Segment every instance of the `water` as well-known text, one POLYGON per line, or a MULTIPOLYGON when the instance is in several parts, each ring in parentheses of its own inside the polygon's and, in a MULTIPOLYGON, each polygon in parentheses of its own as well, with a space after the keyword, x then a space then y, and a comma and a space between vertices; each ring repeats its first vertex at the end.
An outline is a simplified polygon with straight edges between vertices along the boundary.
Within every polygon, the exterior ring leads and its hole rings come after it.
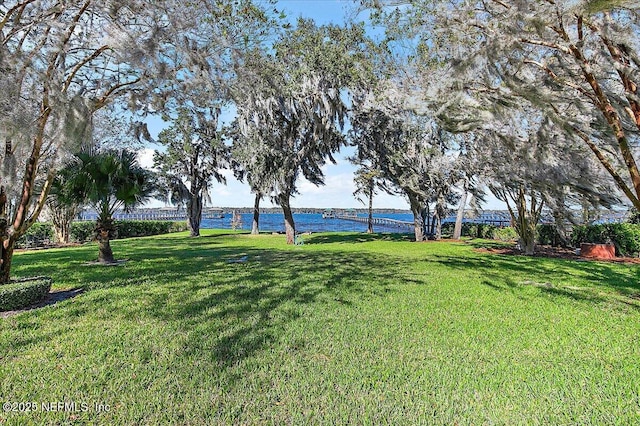
MULTIPOLYGON (((293 213, 296 230, 298 232, 316 232, 341 231, 366 232, 367 228, 367 224, 348 220, 336 219, 323 219, 322 214, 302 213, 293 213)), ((262 213, 260 217, 259 227, 260 231, 275 232, 284 232, 284 217, 282 213, 262 213)), ((206 229, 231 229, 232 215, 228 214, 222 219, 202 219, 201 228, 206 229)), ((411 231, 405 227, 374 225, 374 232, 396 232, 405 233, 411 231)), ((374 214, 374 217, 383 217, 408 222, 412 222, 414 217, 410 214, 374 214)), ((244 214, 239 214, 241 221, 241 226, 236 229, 251 230, 253 215, 251 212, 244 214)), ((360 217, 366 217, 366 215, 357 215, 360 217)))

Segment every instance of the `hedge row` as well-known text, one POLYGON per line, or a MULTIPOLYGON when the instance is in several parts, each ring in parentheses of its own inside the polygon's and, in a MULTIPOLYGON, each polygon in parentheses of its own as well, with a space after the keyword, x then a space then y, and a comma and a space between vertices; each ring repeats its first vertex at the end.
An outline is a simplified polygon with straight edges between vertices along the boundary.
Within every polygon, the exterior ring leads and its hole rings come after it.
POLYGON ((611 243, 615 245, 616 251, 616 255, 621 256, 639 257, 640 253, 640 225, 625 223, 614 223, 610 224, 574 226, 571 239, 573 246, 577 247, 582 243, 591 243, 602 244, 611 243))
MULTIPOLYGON (((185 222, 164 221, 115 221, 115 225, 118 230, 118 238, 125 238, 157 235, 187 230, 187 226, 185 222)), ((51 223, 36 223, 17 241, 16 246, 20 248, 38 246, 42 246, 54 241, 54 231, 51 223)), ((94 234, 95 222, 91 221, 84 221, 82 222, 72 222, 70 232, 72 242, 83 243, 93 240, 94 234)))
MULTIPOLYGON (((461 235, 466 237, 479 238, 489 239, 493 238, 494 231, 499 228, 493 225, 485 224, 463 223, 461 231, 461 235)), ((442 225, 442 232, 443 236, 452 237, 455 224, 450 222, 442 225)))
POLYGON ((16 248, 20 248, 38 246, 46 245, 50 242, 53 242, 55 238, 52 224, 37 222, 32 225, 27 232, 27 233, 17 240, 16 244, 16 248))
MULTIPOLYGON (((640 256, 640 224, 620 223, 614 223, 610 224, 590 225, 574 226, 570 237, 564 237, 559 233, 554 225, 546 224, 537 226, 537 244, 571 247, 579 247, 581 243, 590 243, 603 244, 610 243, 615 245, 617 256, 634 257, 640 256)), ((518 239, 517 235, 514 229, 510 227, 500 228, 493 227, 492 232, 490 236, 484 236, 481 238, 491 238, 504 241, 514 241, 518 239)))
POLYGON ((27 280, 3 285, 0 285, 0 311, 4 311, 20 309, 43 300, 50 290, 52 282, 51 278, 45 277, 38 277, 27 280))
MULTIPOLYGON (((175 232, 185 231, 187 228, 186 222, 162 221, 138 221, 134 220, 120 221, 113 221, 116 227, 118 239, 158 235, 175 232)), ((95 222, 91 221, 72 223, 70 232, 72 241, 81 243, 91 241, 94 237, 95 222)))

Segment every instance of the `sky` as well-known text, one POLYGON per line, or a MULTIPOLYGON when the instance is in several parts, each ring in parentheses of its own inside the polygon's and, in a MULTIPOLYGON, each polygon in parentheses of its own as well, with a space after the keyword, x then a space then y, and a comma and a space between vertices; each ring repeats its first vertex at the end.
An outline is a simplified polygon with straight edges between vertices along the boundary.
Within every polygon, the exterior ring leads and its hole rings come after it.
MULTIPOLYGON (((347 159, 354 152, 352 147, 343 147, 340 152, 334 155, 337 164, 329 163, 322 168, 325 175, 325 185, 317 187, 301 177, 298 184, 299 193, 290 201, 293 208, 361 208, 366 206, 353 197, 353 193, 356 189, 353 180, 355 168, 347 159)), ((343 24, 348 17, 353 15, 353 0, 279 0, 276 6, 284 10, 291 22, 295 22, 298 17, 313 18, 317 24, 343 24)), ((249 186, 236 180, 231 171, 223 171, 227 181, 227 186, 215 182, 210 190, 212 207, 252 207, 254 202, 254 196, 250 191, 249 186)), ((403 197, 380 192, 373 199, 373 208, 391 208, 409 210, 409 204, 403 197)), ((143 166, 151 168, 153 153, 158 146, 151 145, 139 151, 139 160, 143 166)), ((151 135, 155 138, 160 131, 169 125, 158 118, 151 118, 147 122, 151 135)), ((485 207, 489 209, 500 209, 505 208, 497 199, 491 198, 485 207)), ((261 202, 261 207, 276 207, 268 198, 261 202)), ((159 201, 149 202, 148 207, 158 207, 165 205, 159 201)))

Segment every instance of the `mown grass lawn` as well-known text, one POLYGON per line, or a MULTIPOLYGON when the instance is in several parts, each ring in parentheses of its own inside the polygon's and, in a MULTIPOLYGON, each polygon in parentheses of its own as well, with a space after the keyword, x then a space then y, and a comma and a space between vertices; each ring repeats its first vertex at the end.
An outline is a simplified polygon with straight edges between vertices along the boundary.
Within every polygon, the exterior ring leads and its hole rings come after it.
POLYGON ((320 234, 306 237, 304 246, 286 246, 282 236, 256 236, 211 231, 196 240, 181 234, 113 242, 115 257, 130 259, 123 267, 85 266, 98 255, 96 245, 16 254, 14 276, 51 275, 57 288, 85 287, 85 293, 58 304, 0 320, 0 402, 35 402, 35 413, 0 412, 0 423, 13 424, 197 425, 223 424, 640 424, 640 266, 481 254, 464 243, 412 243, 400 237, 353 234, 320 234), (57 401, 76 403, 56 412, 42 412, 57 401), (97 412, 95 404, 103 404, 109 411, 97 412))

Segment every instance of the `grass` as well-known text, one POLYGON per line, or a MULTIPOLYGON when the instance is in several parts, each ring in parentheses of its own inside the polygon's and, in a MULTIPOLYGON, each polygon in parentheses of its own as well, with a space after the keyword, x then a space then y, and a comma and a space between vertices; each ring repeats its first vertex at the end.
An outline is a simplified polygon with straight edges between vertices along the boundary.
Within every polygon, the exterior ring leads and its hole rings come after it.
POLYGON ((223 424, 640 424, 640 267, 628 265, 482 254, 466 243, 411 243, 400 235, 320 234, 305 237, 304 246, 286 246, 282 236, 262 235, 257 237, 213 230, 197 240, 180 234, 112 242, 116 256, 130 259, 123 267, 85 266, 98 255, 95 245, 16 254, 14 261, 14 276, 51 275, 57 288, 85 287, 85 293, 59 304, 0 320, 0 402, 35 402, 35 413, 0 412, 0 423, 13 424, 197 425, 223 424), (55 412, 42 411, 57 401, 77 403, 55 412))

